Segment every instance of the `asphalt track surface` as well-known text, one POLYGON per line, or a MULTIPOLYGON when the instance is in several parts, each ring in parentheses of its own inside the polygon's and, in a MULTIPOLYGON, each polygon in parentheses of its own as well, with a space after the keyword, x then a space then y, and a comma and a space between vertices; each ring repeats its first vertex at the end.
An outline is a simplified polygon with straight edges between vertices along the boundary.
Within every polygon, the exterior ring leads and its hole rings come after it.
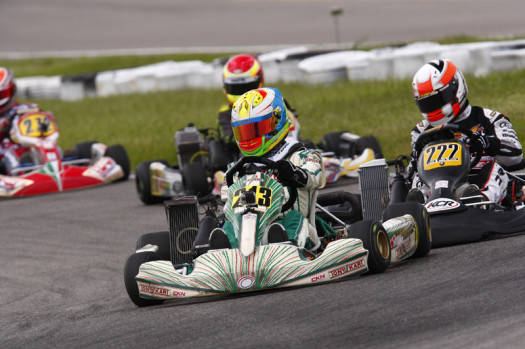
POLYGON ((162 347, 193 348, 296 348, 522 348, 525 341, 525 234, 478 243, 435 249, 426 258, 406 261, 394 266, 381 275, 363 276, 331 284, 269 292, 253 293, 247 296, 177 301, 154 307, 138 308, 128 299, 123 280, 123 267, 128 256, 133 253, 136 240, 140 234, 168 229, 163 205, 145 206, 137 198, 133 180, 82 190, 0 202, 2 248, 0 255, 0 308, 0 348, 112 348, 162 347))
POLYGON ((15 52, 31 55, 51 51, 55 54, 64 54, 68 51, 104 51, 152 52, 201 51, 262 50, 266 47, 300 45, 320 45, 343 43, 363 45, 375 43, 395 43, 418 40, 429 40, 453 35, 496 36, 525 35, 523 16, 525 12, 525 1, 520 0, 250 0, 46 0, 0 0, 0 56, 15 52), (330 15, 331 8, 340 8, 344 12, 336 18, 330 15))

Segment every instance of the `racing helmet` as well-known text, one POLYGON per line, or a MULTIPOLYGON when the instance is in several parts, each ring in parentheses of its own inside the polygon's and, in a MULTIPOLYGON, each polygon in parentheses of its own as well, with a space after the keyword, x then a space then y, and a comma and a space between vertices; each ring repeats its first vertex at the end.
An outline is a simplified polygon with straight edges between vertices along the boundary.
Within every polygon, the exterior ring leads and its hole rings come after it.
POLYGON ((245 93, 236 100, 233 105, 231 119, 234 136, 240 150, 245 156, 262 156, 266 154, 285 139, 289 132, 290 124, 287 114, 285 104, 282 95, 278 89, 272 88, 260 88, 245 93))
POLYGON ((13 73, 10 69, 4 67, 0 67, 0 115, 3 114, 9 110, 15 101, 16 90, 16 86, 13 73))
POLYGON ((230 106, 232 106, 238 97, 244 93, 263 86, 264 80, 262 66, 258 59, 255 56, 247 54, 241 54, 232 57, 227 61, 223 69, 223 89, 230 106))
POLYGON ((413 79, 412 86, 413 96, 418 107, 421 113, 431 126, 439 126, 450 122, 463 111, 468 102, 467 99, 468 90, 465 78, 457 66, 448 59, 442 60, 432 60, 421 67, 416 73, 413 79))

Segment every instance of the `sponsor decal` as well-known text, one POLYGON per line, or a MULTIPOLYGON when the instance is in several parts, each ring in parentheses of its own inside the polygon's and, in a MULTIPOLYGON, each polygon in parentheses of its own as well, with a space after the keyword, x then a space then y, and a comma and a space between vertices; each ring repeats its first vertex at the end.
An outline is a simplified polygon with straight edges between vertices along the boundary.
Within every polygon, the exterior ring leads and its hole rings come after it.
POLYGON ((325 274, 321 274, 311 278, 311 281, 312 283, 317 282, 321 280, 325 279, 325 274))
POLYGON ((147 293, 152 295, 163 296, 169 296, 169 290, 151 285, 140 285, 140 292, 143 293, 147 293))
POLYGON ((449 184, 450 183, 446 180, 440 180, 435 182, 435 189, 444 188, 448 188, 449 184))
POLYGON ((391 247, 393 248, 403 243, 404 239, 402 236, 396 235, 390 242, 391 247))
POLYGON ((444 211, 454 209, 460 206, 460 203, 456 201, 451 199, 440 198, 432 201, 426 204, 425 207, 426 207, 428 212, 444 211))
POLYGON ((241 277, 237 282, 239 288, 244 289, 249 289, 254 285, 255 281, 255 280, 252 276, 248 275, 241 277))
POLYGON ((173 291, 173 296, 180 297, 184 297, 186 296, 186 292, 182 291, 173 291))
POLYGON ((364 267, 365 266, 364 261, 363 259, 339 268, 331 271, 329 273, 330 275, 330 279, 341 277, 341 276, 351 272, 355 271, 364 267))

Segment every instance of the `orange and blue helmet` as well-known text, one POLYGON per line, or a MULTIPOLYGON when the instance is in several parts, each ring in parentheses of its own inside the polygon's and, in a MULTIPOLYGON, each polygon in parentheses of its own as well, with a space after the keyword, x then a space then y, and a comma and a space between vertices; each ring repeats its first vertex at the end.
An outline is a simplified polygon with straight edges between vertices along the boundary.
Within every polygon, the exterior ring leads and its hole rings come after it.
POLYGON ((227 61, 223 69, 223 90, 231 107, 237 98, 244 93, 263 86, 264 80, 262 65, 255 56, 247 54, 241 54, 232 57, 227 61))
POLYGON ((285 139, 288 134, 290 126, 283 97, 280 91, 274 88, 259 88, 245 93, 238 98, 233 105, 231 119, 233 131, 238 146, 243 155, 248 156, 262 156, 266 154, 285 139))

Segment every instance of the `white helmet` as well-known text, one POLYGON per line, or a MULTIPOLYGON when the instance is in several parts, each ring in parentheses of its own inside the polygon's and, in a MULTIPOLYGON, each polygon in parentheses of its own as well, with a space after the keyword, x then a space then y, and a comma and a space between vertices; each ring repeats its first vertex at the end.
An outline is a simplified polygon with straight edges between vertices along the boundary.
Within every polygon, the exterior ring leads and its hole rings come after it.
POLYGON ((456 65, 446 58, 445 60, 435 60, 428 62, 417 71, 413 79, 412 85, 413 95, 417 105, 424 118, 433 126, 437 126, 445 124, 453 120, 456 116, 462 112, 467 104, 467 98, 468 90, 466 82, 462 73, 456 65))

